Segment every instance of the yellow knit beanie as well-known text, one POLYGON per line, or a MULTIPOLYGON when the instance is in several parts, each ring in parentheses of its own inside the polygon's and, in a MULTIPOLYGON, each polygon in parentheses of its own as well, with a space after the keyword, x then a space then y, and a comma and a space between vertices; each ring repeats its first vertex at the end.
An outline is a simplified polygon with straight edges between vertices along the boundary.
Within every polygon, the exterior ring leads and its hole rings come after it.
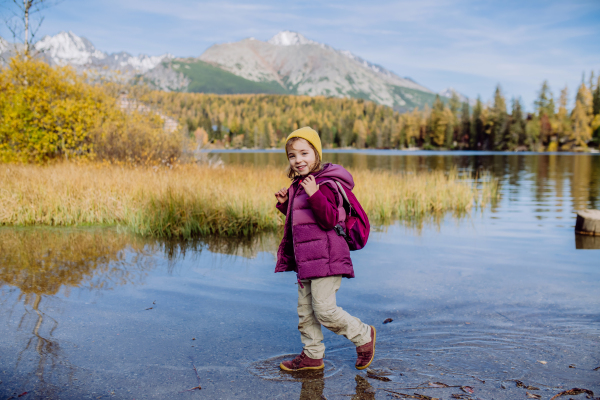
POLYGON ((319 153, 320 160, 322 160, 322 147, 320 137, 316 131, 309 127, 303 127, 296 130, 289 135, 286 140, 286 145, 291 138, 298 137, 302 138, 306 140, 312 144, 319 153))

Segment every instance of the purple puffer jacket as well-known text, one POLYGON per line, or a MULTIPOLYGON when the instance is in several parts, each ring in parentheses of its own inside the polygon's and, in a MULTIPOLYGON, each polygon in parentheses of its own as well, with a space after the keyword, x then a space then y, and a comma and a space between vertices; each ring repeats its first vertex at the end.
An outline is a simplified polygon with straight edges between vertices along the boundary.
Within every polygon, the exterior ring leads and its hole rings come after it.
MULTIPOLYGON (((350 278, 354 278, 354 273, 348 245, 343 237, 338 235, 333 228, 325 231, 316 222, 315 217, 308 203, 308 196, 301 185, 292 184, 288 190, 288 204, 283 239, 279 247, 275 272, 296 271, 299 279, 310 279, 338 275, 350 278)), ((323 165, 323 169, 313 174, 318 184, 335 179, 345 187, 351 190, 354 186, 353 178, 349 172, 339 165, 327 163, 323 165)), ((340 222, 344 222, 346 214, 341 196, 338 192, 334 182, 333 184, 328 186, 334 188, 338 201, 338 213, 340 222)))

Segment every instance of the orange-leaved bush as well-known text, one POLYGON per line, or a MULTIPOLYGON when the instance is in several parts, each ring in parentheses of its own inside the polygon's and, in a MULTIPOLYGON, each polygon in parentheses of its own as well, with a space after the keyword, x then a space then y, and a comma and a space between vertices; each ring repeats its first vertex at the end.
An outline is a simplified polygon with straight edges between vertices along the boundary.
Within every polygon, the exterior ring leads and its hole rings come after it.
POLYGON ((177 134, 171 134, 164 131, 162 118, 151 112, 125 111, 120 108, 116 99, 101 86, 91 84, 69 67, 52 67, 37 59, 22 55, 12 57, 8 66, 0 69, 0 162, 28 162, 41 163, 56 159, 65 160, 81 159, 135 162, 154 162, 167 160, 171 161, 179 156, 181 151, 181 137, 177 134))

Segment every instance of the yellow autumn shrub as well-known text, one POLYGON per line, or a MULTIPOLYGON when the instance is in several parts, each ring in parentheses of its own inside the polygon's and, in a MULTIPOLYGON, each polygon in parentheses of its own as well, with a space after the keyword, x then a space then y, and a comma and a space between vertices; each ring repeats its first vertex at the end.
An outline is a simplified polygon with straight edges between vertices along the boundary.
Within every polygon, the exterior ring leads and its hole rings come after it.
POLYGON ((149 111, 121 110, 115 97, 110 95, 102 86, 88 83, 70 67, 52 67, 45 63, 27 56, 20 55, 11 59, 9 65, 0 69, 0 162, 26 162, 41 163, 56 159, 87 159, 135 162, 153 162, 177 158, 181 151, 180 135, 164 132, 162 118, 149 111))

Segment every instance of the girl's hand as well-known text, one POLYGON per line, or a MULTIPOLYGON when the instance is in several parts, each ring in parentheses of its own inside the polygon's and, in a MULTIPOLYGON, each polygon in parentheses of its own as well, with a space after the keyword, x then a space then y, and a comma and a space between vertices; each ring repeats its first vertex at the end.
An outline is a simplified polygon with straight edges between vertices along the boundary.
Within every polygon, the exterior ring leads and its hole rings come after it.
POLYGON ((282 204, 286 202, 288 199, 288 190, 287 188, 283 188, 274 194, 278 202, 282 204))
POLYGON ((319 190, 319 186, 320 185, 316 184, 316 181, 314 177, 315 176, 309 175, 300 183, 309 197, 311 196, 319 190))

